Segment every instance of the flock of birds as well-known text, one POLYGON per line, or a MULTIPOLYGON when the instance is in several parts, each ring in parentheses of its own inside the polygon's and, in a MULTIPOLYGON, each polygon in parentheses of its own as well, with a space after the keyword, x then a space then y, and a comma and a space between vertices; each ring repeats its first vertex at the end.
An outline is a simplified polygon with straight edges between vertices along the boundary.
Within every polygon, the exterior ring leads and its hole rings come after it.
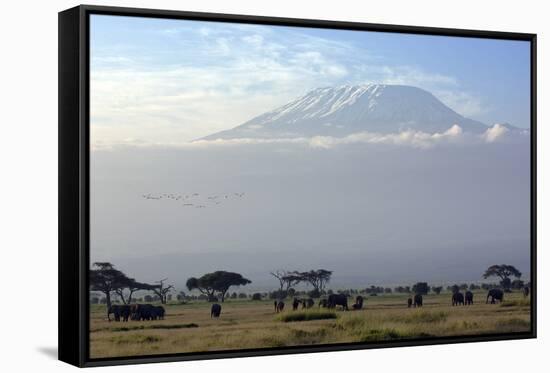
POLYGON ((201 209, 221 204, 225 201, 232 199, 240 199, 246 196, 244 192, 235 193, 211 195, 206 196, 206 200, 204 200, 204 196, 199 193, 183 194, 170 194, 172 193, 154 194, 150 193, 142 195, 142 198, 148 200, 165 200, 177 202, 180 201, 183 207, 192 208, 197 208, 201 209))

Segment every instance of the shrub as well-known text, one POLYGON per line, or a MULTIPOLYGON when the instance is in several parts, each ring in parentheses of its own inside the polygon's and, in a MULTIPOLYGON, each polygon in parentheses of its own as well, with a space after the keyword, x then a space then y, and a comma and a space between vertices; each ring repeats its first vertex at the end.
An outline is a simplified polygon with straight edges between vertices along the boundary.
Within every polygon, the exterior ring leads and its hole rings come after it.
POLYGON ((279 321, 286 322, 309 321, 313 320, 332 319, 336 319, 337 317, 336 313, 331 311, 307 311, 305 312, 297 312, 282 314, 277 317, 279 321))
POLYGON ((252 296, 252 300, 255 301, 261 301, 262 299, 262 294, 260 293, 254 293, 252 296))

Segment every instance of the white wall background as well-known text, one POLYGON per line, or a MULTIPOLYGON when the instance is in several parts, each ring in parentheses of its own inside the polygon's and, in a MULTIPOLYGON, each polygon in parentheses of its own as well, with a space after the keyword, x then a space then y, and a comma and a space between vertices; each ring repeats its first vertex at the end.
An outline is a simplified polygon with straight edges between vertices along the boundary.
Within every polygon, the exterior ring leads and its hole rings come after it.
MULTIPOLYGON (((4 372, 39 370, 43 372, 75 369, 56 360, 57 336, 57 12, 76 5, 77 1, 7 1, 2 4, 0 27, 0 248, 1 256, 0 273, 2 289, 0 293, 0 367, 4 372), (13 296, 12 291, 19 291, 26 296, 13 296)), ((482 343, 284 356, 134 366, 109 368, 120 372, 173 371, 183 368, 188 372, 213 372, 238 370, 242 372, 320 371, 360 369, 364 371, 454 372, 504 369, 508 371, 535 371, 546 362, 550 344, 548 340, 550 324, 545 317, 549 309, 548 286, 550 274, 543 267, 550 265, 550 257, 544 252, 550 238, 545 229, 549 223, 550 197, 544 193, 548 186, 550 153, 544 148, 550 145, 547 103, 550 97, 546 66, 550 66, 550 25, 543 1, 495 1, 463 0, 459 2, 409 0, 361 1, 234 0, 142 1, 135 0, 89 1, 95 4, 215 12, 429 26, 496 30, 538 33, 538 78, 539 199, 538 204, 539 256, 539 324, 537 340, 482 343)))

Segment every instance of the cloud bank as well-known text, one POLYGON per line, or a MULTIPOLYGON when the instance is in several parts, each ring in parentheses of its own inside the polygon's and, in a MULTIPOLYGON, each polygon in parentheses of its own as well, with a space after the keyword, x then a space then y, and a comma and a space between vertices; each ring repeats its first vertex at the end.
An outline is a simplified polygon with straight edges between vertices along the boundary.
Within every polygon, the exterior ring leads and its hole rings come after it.
POLYGON ((217 147, 277 144, 281 145, 299 145, 314 149, 330 149, 347 145, 364 145, 375 144, 410 147, 424 149, 442 145, 462 145, 492 143, 523 138, 530 133, 527 129, 520 132, 512 132, 504 125, 496 124, 489 128, 483 133, 479 135, 464 132, 461 127, 455 124, 442 133, 428 133, 420 131, 409 130, 387 134, 368 132, 358 132, 342 137, 325 136, 278 138, 240 138, 230 139, 200 140, 189 142, 153 142, 135 138, 128 138, 116 143, 96 142, 92 145, 92 150, 110 150, 122 147, 167 147, 195 149, 217 147))

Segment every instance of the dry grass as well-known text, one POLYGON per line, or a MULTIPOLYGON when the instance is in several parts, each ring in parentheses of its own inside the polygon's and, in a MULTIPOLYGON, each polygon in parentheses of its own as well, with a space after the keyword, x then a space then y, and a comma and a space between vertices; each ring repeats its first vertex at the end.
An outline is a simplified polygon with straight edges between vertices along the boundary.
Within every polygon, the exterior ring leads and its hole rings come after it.
MULTIPOLYGON (((107 322, 103 306, 93 306, 91 316, 91 357, 109 357, 151 354, 243 349, 265 347, 276 347, 353 342, 409 339, 440 336, 473 335, 530 331, 530 303, 519 293, 506 294, 507 300, 499 306, 477 302, 472 306, 451 307, 449 294, 424 296, 424 308, 406 308, 407 295, 385 295, 377 297, 369 297, 364 310, 347 312, 320 310, 296 311, 286 310, 281 314, 275 314, 272 302, 227 301, 223 304, 222 314, 219 319, 210 319, 210 304, 200 302, 183 305, 167 305, 166 320, 151 321, 107 322)), ((475 299, 484 299, 485 293, 476 293, 475 299)))

